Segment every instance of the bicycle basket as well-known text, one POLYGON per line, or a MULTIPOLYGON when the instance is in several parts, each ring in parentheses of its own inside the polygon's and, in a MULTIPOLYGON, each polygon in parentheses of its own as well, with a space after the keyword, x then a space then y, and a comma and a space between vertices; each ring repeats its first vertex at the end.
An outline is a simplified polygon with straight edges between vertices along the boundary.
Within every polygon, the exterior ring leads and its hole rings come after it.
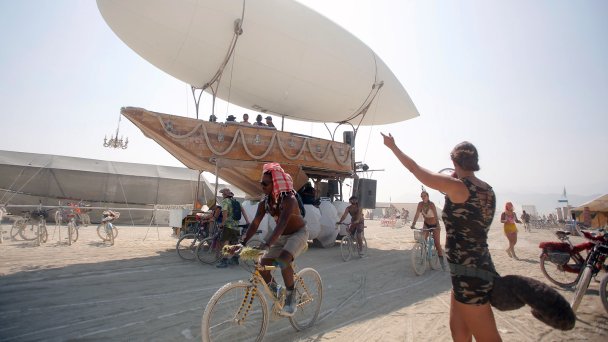
POLYGON ((423 242, 425 241, 424 236, 422 232, 423 231, 414 230, 414 237, 415 241, 419 242, 423 242))
POLYGON ((568 261, 570 258, 570 254, 568 253, 556 251, 550 251, 548 252, 547 253, 548 257, 551 262, 557 265, 565 265, 568 261))

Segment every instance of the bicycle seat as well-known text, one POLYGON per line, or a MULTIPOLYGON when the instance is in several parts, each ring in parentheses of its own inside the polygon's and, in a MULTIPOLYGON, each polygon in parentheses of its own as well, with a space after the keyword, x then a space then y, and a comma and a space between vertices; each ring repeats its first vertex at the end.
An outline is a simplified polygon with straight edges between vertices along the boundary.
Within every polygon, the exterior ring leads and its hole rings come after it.
POLYGON ((571 232, 560 230, 558 230, 554 233, 559 236, 560 235, 571 235, 571 232))

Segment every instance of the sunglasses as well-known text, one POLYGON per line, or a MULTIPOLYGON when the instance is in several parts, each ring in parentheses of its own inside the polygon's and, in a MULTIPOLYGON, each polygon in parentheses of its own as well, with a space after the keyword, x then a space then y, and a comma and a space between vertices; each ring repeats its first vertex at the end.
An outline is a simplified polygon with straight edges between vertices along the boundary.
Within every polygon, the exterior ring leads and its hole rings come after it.
POLYGON ((271 184, 263 181, 261 181, 260 184, 264 187, 266 187, 270 185, 271 184))

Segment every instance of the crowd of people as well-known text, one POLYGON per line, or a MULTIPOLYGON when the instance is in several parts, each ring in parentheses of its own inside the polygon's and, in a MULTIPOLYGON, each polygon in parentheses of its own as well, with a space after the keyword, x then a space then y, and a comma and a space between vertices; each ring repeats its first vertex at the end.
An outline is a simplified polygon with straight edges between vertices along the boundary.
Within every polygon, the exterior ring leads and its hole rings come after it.
MULTIPOLYGON (((270 128, 277 129, 273 123, 273 119, 271 116, 267 116, 264 118, 261 114, 257 114, 255 122, 251 123, 249 120, 249 114, 245 112, 242 116, 242 120, 238 123, 241 124, 257 126, 270 128), (263 119, 266 122, 262 122, 263 119)), ((237 123, 237 117, 233 115, 228 115, 226 118, 226 122, 237 123)), ((211 114, 209 118, 209 122, 217 122, 217 115, 211 114)))

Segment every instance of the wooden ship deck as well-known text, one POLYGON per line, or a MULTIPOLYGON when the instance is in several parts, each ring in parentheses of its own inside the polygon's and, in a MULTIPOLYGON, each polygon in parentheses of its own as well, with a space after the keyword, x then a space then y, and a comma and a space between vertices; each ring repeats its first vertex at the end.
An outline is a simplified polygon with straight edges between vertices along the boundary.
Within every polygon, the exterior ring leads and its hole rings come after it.
POLYGON ((269 128, 233 122, 219 123, 149 111, 142 108, 126 107, 121 109, 121 113, 142 130, 145 136, 154 140, 190 169, 213 173, 252 196, 260 195, 261 189, 259 183, 261 176, 262 164, 270 162, 278 162, 293 177, 295 190, 303 186, 308 179, 335 179, 342 180, 354 176, 354 166, 352 158, 352 148, 349 144, 269 128))

